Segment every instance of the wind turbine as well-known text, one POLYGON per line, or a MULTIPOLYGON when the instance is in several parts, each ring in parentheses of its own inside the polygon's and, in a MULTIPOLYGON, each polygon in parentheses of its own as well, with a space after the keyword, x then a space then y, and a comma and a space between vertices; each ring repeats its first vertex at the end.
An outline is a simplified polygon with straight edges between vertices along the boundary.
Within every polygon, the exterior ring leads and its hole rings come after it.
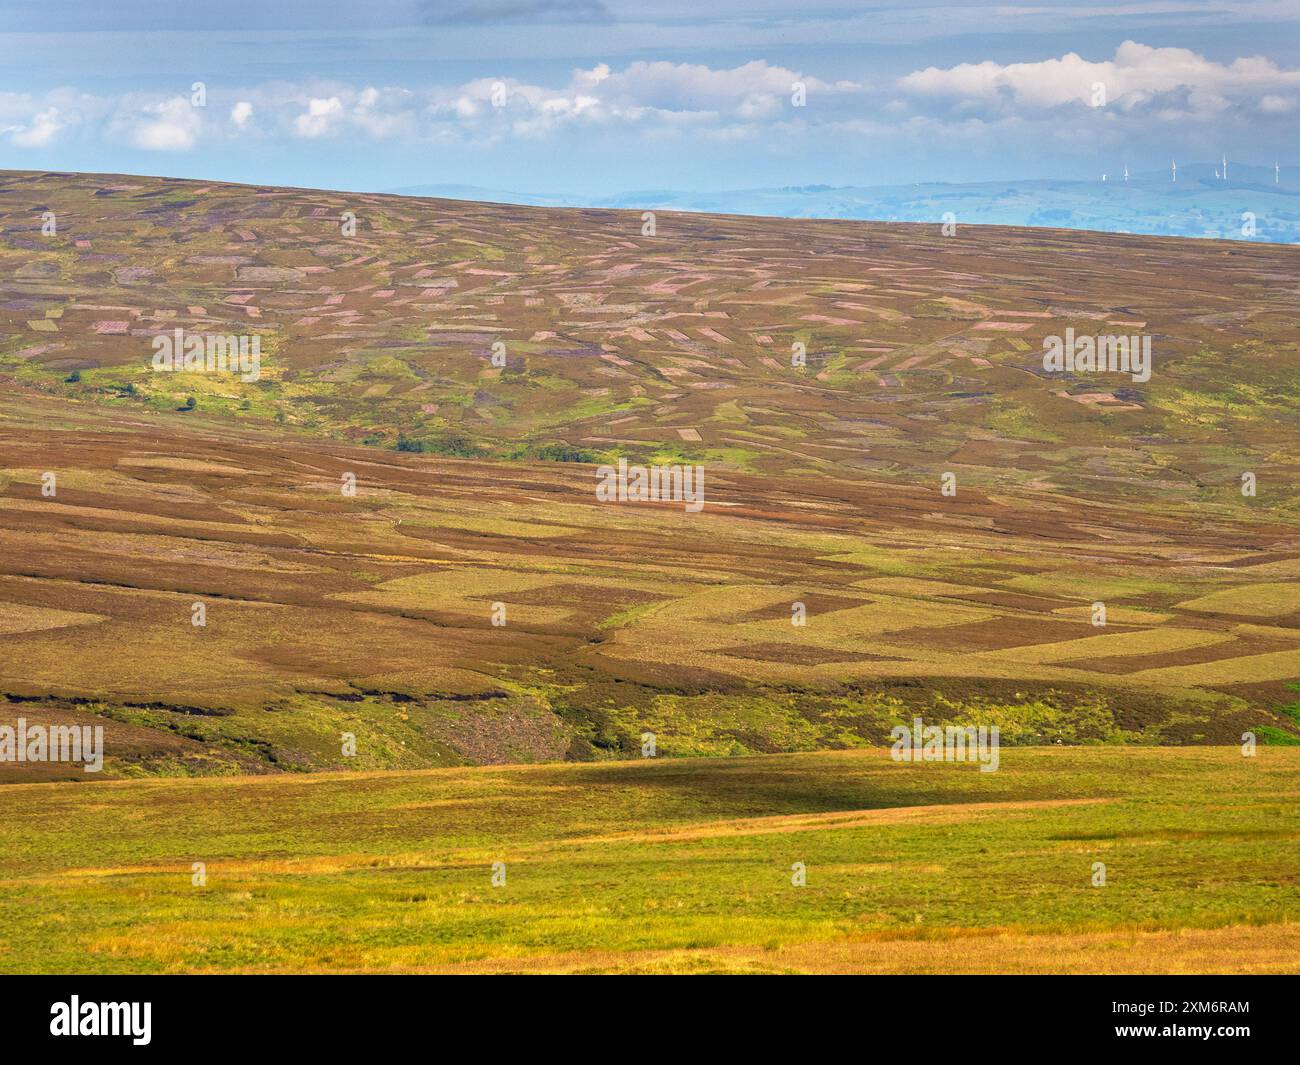
POLYGON ((1177 177, 1177 172, 1176 161, 1172 160, 1171 161, 1172 180, 1176 183, 1177 177))
POLYGON ((1224 182, 1228 180, 1228 166, 1225 153, 1222 158, 1223 178, 1224 182))
POLYGON ((1275 161, 1275 184, 1280 184, 1280 167, 1279 163, 1275 161))

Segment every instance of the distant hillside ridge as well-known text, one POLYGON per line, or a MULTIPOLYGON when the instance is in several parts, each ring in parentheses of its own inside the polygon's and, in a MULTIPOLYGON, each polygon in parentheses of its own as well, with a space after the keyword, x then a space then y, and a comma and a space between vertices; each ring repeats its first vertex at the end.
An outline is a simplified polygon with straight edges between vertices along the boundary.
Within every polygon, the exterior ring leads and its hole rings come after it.
POLYGON ((938 223, 950 212, 958 223, 1060 228, 1091 231, 1300 244, 1300 166, 1253 166, 1229 162, 1227 180, 1221 178, 1222 164, 1191 163, 1164 171, 1132 172, 1125 181, 1123 167, 1090 180, 1038 179, 972 183, 931 182, 905 185, 839 187, 821 184, 701 192, 637 190, 606 196, 519 192, 462 185, 423 185, 386 190, 397 195, 430 196, 521 205, 675 210, 760 216, 938 223))

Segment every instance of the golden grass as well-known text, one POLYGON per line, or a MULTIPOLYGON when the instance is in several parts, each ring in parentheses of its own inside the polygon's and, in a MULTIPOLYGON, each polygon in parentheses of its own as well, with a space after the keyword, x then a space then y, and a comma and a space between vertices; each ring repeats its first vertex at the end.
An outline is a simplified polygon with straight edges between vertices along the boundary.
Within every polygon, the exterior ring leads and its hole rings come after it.
POLYGON ((1180 609, 1210 613, 1218 613, 1251 617, 1273 617, 1300 612, 1300 582, 1280 582, 1243 585, 1224 589, 1178 604, 1180 609))
POLYGON ((599 950, 529 958, 525 960, 496 959, 420 969, 426 972, 494 973, 702 974, 707 973, 890 975, 959 974, 977 975, 1300 974, 1300 922, 1268 925, 1155 931, 1118 929, 1092 933, 1028 935, 1007 929, 960 929, 941 936, 930 932, 913 937, 866 937, 836 942, 778 943, 765 947, 728 947, 686 951, 647 951, 630 954, 599 950))
POLYGON ((91 786, 18 784, 0 791, 0 969, 11 971, 729 971, 856 972, 1293 971, 1296 964, 1297 748, 1262 749, 1254 759, 1229 749, 1005 748, 997 774, 969 765, 895 763, 881 750, 727 759, 107 783, 91 786), (491 864, 500 859, 509 869, 507 885, 491 887, 491 864), (1109 868, 1107 887, 1090 883, 1097 860, 1109 868), (791 885, 794 862, 806 863, 807 885, 791 885), (207 883, 192 885, 190 865, 205 862, 207 883))
POLYGON ((1046 663, 1163 653, 1227 642, 1232 638, 1229 634, 1170 626, 1144 630, 1088 636, 1072 640, 982 652, 983 656, 1017 662, 1046 663))

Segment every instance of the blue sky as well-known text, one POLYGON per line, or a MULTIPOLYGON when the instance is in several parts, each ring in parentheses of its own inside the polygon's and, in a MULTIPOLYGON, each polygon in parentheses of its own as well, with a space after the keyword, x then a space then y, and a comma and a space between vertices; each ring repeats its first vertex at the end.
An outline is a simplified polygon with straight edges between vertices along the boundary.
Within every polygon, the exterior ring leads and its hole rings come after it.
POLYGON ((190 5, 154 0, 5 0, 0 19, 0 168, 128 172, 360 190, 455 183, 531 192, 613 193, 633 189, 705 190, 795 184, 861 184, 1075 177, 1218 158, 1270 165, 1300 141, 1300 0, 987 3, 795 4, 770 0, 405 0, 248 2, 190 5), (192 84, 206 88, 197 107, 192 84))

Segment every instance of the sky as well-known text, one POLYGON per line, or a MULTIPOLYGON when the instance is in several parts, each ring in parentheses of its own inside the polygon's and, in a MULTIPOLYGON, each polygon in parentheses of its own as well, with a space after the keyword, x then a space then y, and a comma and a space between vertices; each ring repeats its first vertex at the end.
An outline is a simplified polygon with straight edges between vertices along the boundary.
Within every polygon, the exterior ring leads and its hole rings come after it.
POLYGON ((229 0, 216 4, 179 4, 171 0, 4 0, 0 7, 0 168, 134 173, 364 191, 449 183, 534 193, 610 194, 647 189, 702 191, 794 185, 867 185, 1046 178, 1095 180, 1104 171, 1147 170, 1220 158, 1261 165, 1300 163, 1300 0, 984 3, 973 0, 798 4, 785 0, 229 0))

